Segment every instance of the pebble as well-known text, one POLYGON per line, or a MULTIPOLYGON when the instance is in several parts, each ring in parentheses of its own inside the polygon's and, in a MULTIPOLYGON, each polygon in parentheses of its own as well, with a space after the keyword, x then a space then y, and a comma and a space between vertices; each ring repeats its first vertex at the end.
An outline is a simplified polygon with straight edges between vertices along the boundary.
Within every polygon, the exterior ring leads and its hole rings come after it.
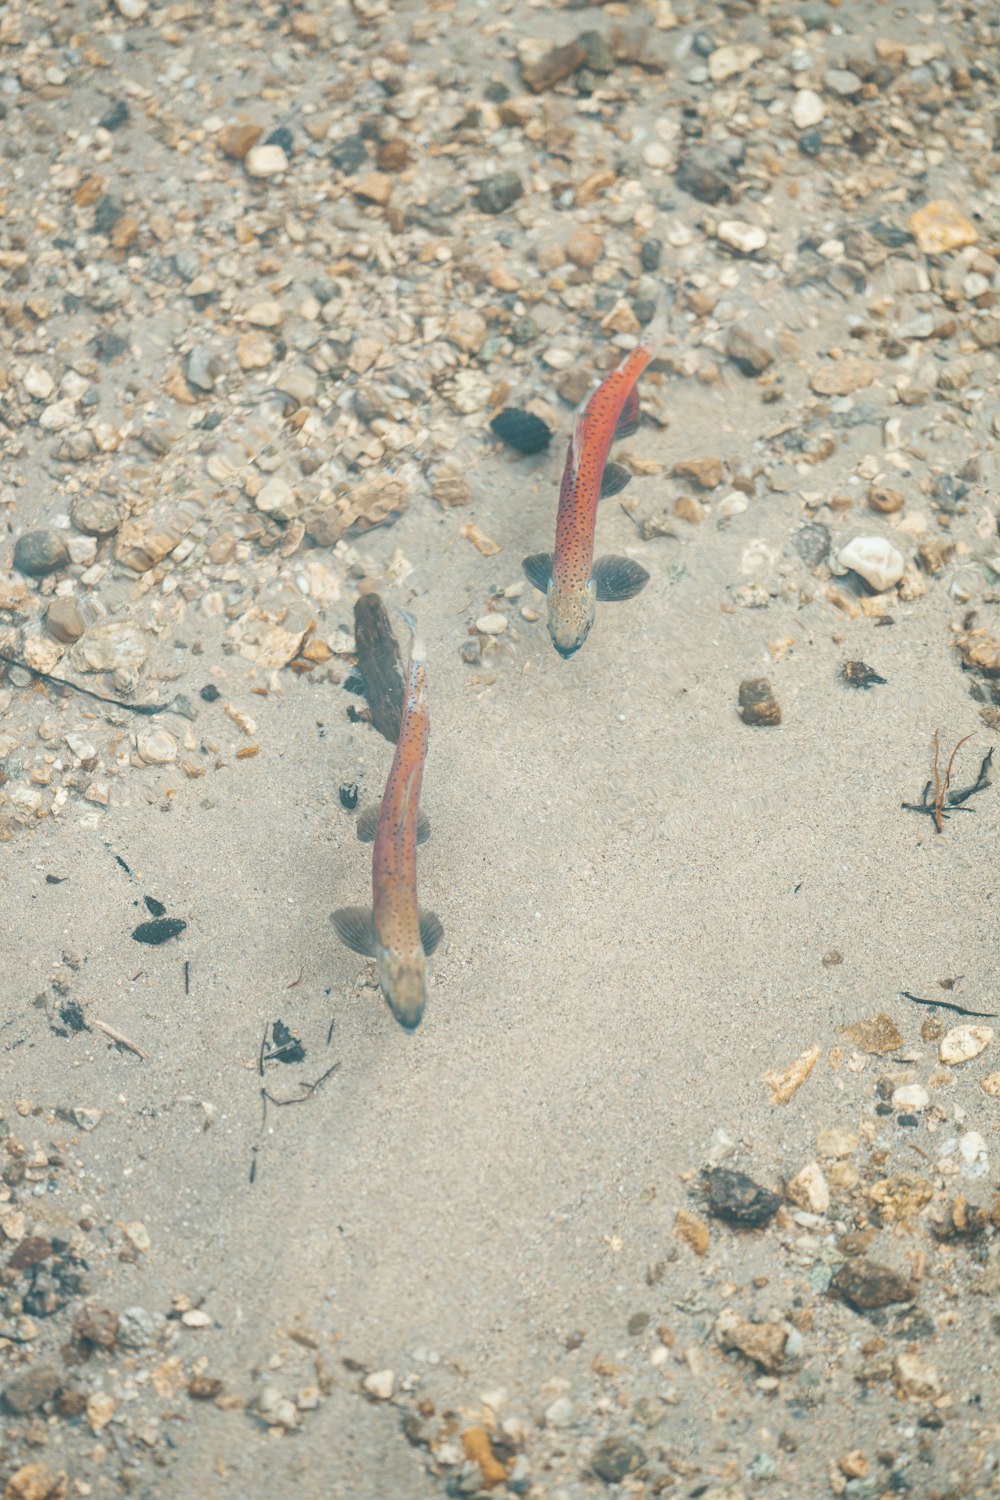
POLYGON ((254 1410, 259 1419, 267 1426, 291 1431, 299 1425, 300 1417, 294 1402, 284 1396, 280 1390, 273 1386, 265 1386, 260 1392, 254 1405, 254 1410))
POLYGON ((721 483, 723 478, 723 469, 721 461, 716 457, 682 459, 674 464, 672 471, 673 475, 692 479, 702 488, 708 490, 716 489, 721 483))
POLYGON ((825 108, 822 98, 812 89, 803 89, 798 91, 792 103, 791 112, 793 122, 799 130, 805 130, 818 125, 825 117, 825 108))
POLYGON ((1000 1097, 1000 1071, 991 1074, 982 1080, 980 1086, 982 1090, 988 1097, 995 1098, 1000 1097))
POLYGON ((68 551, 63 533, 50 528, 45 528, 23 534, 16 542, 13 555, 13 565, 16 570, 29 577, 43 577, 63 567, 68 561, 68 551))
POLYGON ((223 364, 218 355, 202 344, 195 344, 184 358, 184 374, 192 386, 199 390, 210 392, 214 390, 217 382, 223 371, 223 364))
POLYGON ((738 697, 739 715, 744 723, 753 726, 775 727, 781 724, 781 711, 770 683, 764 678, 746 679, 740 683, 738 697))
POLYGON ((248 151, 244 160, 245 170, 251 178, 264 179, 278 176, 286 172, 289 166, 288 156, 279 144, 256 144, 248 151))
POLYGON ((849 569, 864 579, 876 593, 884 592, 894 587, 903 576, 905 564, 901 553, 884 538, 872 536, 857 536, 838 552, 838 561, 841 569, 849 569))
POLYGON ((576 1410, 573 1402, 567 1395, 562 1395, 554 1400, 544 1413, 546 1426, 556 1429, 564 1428, 572 1425, 576 1414, 576 1410))
POLYGON ((35 399, 42 401, 48 401, 55 392, 56 384, 50 373, 40 366, 32 365, 27 368, 23 378, 23 385, 28 394, 35 399))
POLYGON ((732 140, 725 144, 709 144, 692 148, 680 158, 675 176, 678 186, 700 201, 712 204, 733 197, 745 155, 745 147, 741 141, 732 140))
POLYGON ((524 186, 520 175, 514 171, 507 171, 485 179, 478 184, 475 197, 476 205, 482 212, 493 215, 502 213, 512 206, 524 193, 524 186))
POLYGON ((918 1400, 926 1400, 940 1396, 942 1392, 941 1380, 935 1367, 914 1352, 903 1352, 895 1357, 893 1368, 896 1381, 904 1396, 918 1400))
POLYGON ((127 20, 139 20, 145 15, 149 7, 149 0, 115 0, 116 9, 127 20))
POLYGON ((971 1131, 961 1135, 958 1143, 963 1175, 970 1178, 980 1178, 986 1176, 989 1167, 987 1142, 979 1132, 971 1131))
POLYGON ((905 495, 901 491, 879 483, 873 483, 869 488, 867 498, 869 507, 879 513, 888 514, 895 513, 901 510, 905 503, 905 495))
POLYGON ((114 1416, 117 1408, 117 1403, 109 1393, 99 1390, 88 1398, 86 1408, 87 1422, 92 1432, 97 1433, 101 1431, 110 1423, 114 1416))
POLYGON ((910 1302, 915 1299, 916 1289, 911 1280, 898 1271, 866 1256, 860 1256, 845 1261, 833 1277, 831 1286, 844 1300, 860 1310, 879 1308, 893 1304, 910 1302))
POLYGON ((246 371, 267 368, 273 361, 276 354, 275 346, 271 339, 259 331, 253 330, 242 335, 236 343, 236 357, 240 368, 246 371))
POLYGON ((118 1342, 125 1347, 135 1349, 147 1348, 154 1343, 157 1331, 157 1320, 155 1315, 140 1305, 134 1305, 124 1309, 119 1315, 118 1332, 118 1342))
POLYGON ((147 658, 147 650, 142 631, 127 620, 109 619, 91 626, 72 647, 71 658, 75 669, 84 672, 110 672, 115 686, 119 692, 130 693, 138 683, 140 672, 147 658))
POLYGON ((661 142, 656 140, 646 143, 642 150, 642 158, 645 164, 655 170, 666 170, 672 166, 674 159, 673 154, 667 146, 661 142))
POLYGON ((891 1097, 892 1108, 897 1110, 917 1112, 926 1109, 930 1101, 930 1096, 926 1088, 917 1084, 907 1084, 899 1087, 894 1090, 891 1097))
POLYGON ((823 565, 829 550, 831 535, 829 527, 823 523, 807 523, 792 534, 792 543, 802 560, 811 568, 823 565))
POLYGON ((502 634, 507 629, 508 618, 505 614, 498 612, 492 612, 480 616, 476 621, 476 630, 482 634, 494 636, 502 634))
POLYGON ((731 324, 727 331, 724 346, 726 355, 749 377, 758 376, 773 363, 775 358, 774 340, 745 322, 731 324))
POLYGON ((821 1215, 826 1213, 830 1205, 830 1192, 826 1179, 818 1163, 812 1162, 805 1167, 787 1184, 786 1195, 793 1203, 811 1213, 821 1215))
POLYGON ((59 1369, 52 1365, 38 1364, 12 1376, 3 1386, 1 1395, 4 1406, 9 1413, 23 1415, 35 1411, 54 1397, 65 1384, 65 1378, 59 1369))
POLYGON ((850 1131, 837 1127, 820 1130, 817 1134, 817 1149, 820 1157, 830 1159, 839 1159, 847 1157, 857 1150, 860 1143, 858 1135, 850 1131))
POLYGON ((706 1174, 708 1189, 708 1210, 712 1216, 740 1227, 751 1228, 760 1227, 775 1217, 781 1203, 780 1195, 758 1184, 742 1172, 718 1168, 706 1174))
POLYGON ((365 1377, 362 1383, 365 1391, 377 1400, 384 1401, 390 1400, 395 1390, 395 1372, 391 1369, 386 1368, 372 1373, 365 1377))
POLYGON ((600 1444, 591 1457, 590 1466, 593 1473, 608 1484, 618 1484, 628 1475, 640 1469, 646 1461, 646 1453, 635 1443, 622 1437, 611 1437, 600 1444))
POLYGON ((137 737, 137 751, 142 760, 148 764, 167 764, 177 760, 178 742, 168 730, 158 729, 147 731, 141 731, 137 737))
POLYGON ((761 227, 738 220, 726 220, 719 223, 716 234, 719 241, 740 253, 748 256, 763 248, 768 243, 768 235, 761 227))
POLYGON ((828 361, 813 374, 810 380, 811 389, 818 394, 829 396, 844 396, 871 385, 876 378, 877 368, 869 361, 852 357, 828 361))
POLYGON ((603 239, 591 226, 581 225, 574 230, 566 244, 565 251, 567 258, 580 268, 585 269, 591 268, 601 256, 603 248, 603 239))
POLYGON ((351 185, 351 191, 360 199, 382 206, 387 205, 391 198, 393 187, 392 177, 386 173, 378 171, 369 171, 355 178, 351 185))
POLYGON ((934 200, 916 211, 906 223, 921 252, 928 255, 939 255, 974 244, 980 239, 976 227, 952 204, 946 200, 934 200))
POLYGON ((849 98, 859 94, 863 86, 861 78, 854 72, 848 69, 831 69, 824 76, 824 85, 827 90, 841 97, 849 98))
POLYGON ((71 507, 70 514, 75 527, 86 534, 99 537, 109 535, 116 531, 121 523, 122 515, 119 504, 105 496, 98 494, 77 496, 71 507))
POLYGON ((995 1031, 991 1026, 964 1024, 950 1029, 941 1039, 939 1045, 939 1056, 941 1061, 950 1066, 956 1066, 979 1056, 994 1041, 995 1031))
POLYGON ((276 516, 281 519, 290 520, 299 514, 300 505, 297 495, 290 482, 280 475, 275 474, 268 479, 255 498, 256 508, 263 513, 276 516))
POLYGON ((263 131, 261 126, 245 123, 226 126, 219 132, 218 145, 223 154, 233 159, 242 161, 261 138, 263 131))
POLYGON ((736 1349, 768 1372, 780 1370, 786 1362, 787 1329, 778 1323, 755 1323, 741 1317, 730 1308, 725 1308, 716 1318, 715 1331, 719 1342, 725 1349, 736 1349))
POLYGON ((709 78, 713 84, 719 84, 745 71, 762 58, 763 54, 760 47, 751 43, 738 43, 717 48, 709 55, 707 64, 709 78))

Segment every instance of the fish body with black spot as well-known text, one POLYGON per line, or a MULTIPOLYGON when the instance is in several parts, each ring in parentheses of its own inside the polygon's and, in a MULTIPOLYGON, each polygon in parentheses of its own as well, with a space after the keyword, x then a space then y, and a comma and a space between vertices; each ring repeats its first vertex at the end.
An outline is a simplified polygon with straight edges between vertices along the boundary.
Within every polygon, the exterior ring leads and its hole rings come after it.
POLYGON ((444 931, 435 915, 420 910, 417 895, 417 846, 428 836, 429 826, 418 809, 430 729, 426 660, 421 642, 414 640, 398 741, 377 817, 373 808, 359 818, 358 835, 366 840, 374 834, 372 861, 373 908, 345 908, 332 915, 339 936, 349 947, 376 959, 380 987, 397 1021, 408 1030, 416 1029, 423 1017, 427 996, 426 957, 433 952, 444 931))
POLYGON ((666 330, 666 310, 661 308, 638 345, 592 394, 576 421, 561 482, 554 552, 524 559, 524 568, 529 580, 546 593, 548 629, 555 649, 567 659, 580 649, 591 629, 598 601, 621 601, 635 596, 649 579, 647 571, 628 558, 593 558, 598 506, 603 495, 616 493, 628 484, 628 472, 608 462, 612 442, 635 432, 639 421, 637 381, 654 357, 666 330))

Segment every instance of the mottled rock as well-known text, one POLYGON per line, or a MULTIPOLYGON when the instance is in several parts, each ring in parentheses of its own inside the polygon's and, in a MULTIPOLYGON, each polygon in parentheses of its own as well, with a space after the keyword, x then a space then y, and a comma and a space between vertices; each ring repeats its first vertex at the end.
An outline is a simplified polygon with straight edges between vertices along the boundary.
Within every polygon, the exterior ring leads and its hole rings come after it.
POLYGON ((118 528, 122 519, 122 509, 120 504, 106 496, 98 494, 79 495, 73 502, 70 513, 74 526, 85 534, 99 537, 113 534, 118 528))
POLYGON ((597 261, 603 252, 603 241, 601 235, 589 225, 580 225, 572 232, 565 246, 565 253, 568 259, 581 269, 590 269, 597 261))
POLYGON ((735 76, 744 72, 764 56, 760 47, 751 43, 737 43, 715 49, 708 58, 708 69, 710 80, 715 84, 722 83, 735 76))
POLYGON ((2 1401, 8 1412, 22 1415, 38 1410, 44 1403, 53 1399, 65 1383, 65 1378, 60 1370, 52 1365, 36 1364, 9 1378, 2 1388, 2 1401))
POLYGON ((952 1028, 941 1039, 939 1045, 939 1056, 941 1061, 950 1066, 957 1066, 978 1056, 992 1043, 995 1035, 994 1027, 986 1025, 961 1024, 952 1028))
POLYGON ((485 179, 478 184, 475 199, 476 205, 482 212, 493 215, 500 214, 512 206, 524 193, 524 185, 518 173, 513 171, 506 171, 485 179))
POLYGON ((904 1396, 916 1400, 931 1400, 942 1394, 942 1383, 936 1368, 915 1352, 901 1352, 894 1360, 894 1375, 900 1390, 904 1396))
POLYGON ((934 200, 915 212, 908 221, 908 228, 916 240, 919 248, 924 254, 935 255, 942 254, 974 244, 978 241, 979 235, 973 224, 948 200, 934 200))
POLYGON ((848 357, 837 360, 826 361, 810 378, 810 386, 815 393, 827 396, 843 396, 871 385, 877 374, 877 368, 869 361, 855 357, 848 357))
POLYGON ((694 147, 680 159, 675 176, 678 186, 700 201, 712 204, 733 197, 746 150, 742 142, 733 140, 723 145, 712 144, 694 147))
POLYGON ((760 1227, 772 1219, 780 1206, 781 1200, 778 1194, 758 1184, 745 1174, 723 1168, 718 1168, 706 1174, 708 1189, 708 1211, 712 1216, 739 1227, 750 1228, 760 1227))
POLYGON ((738 1350, 766 1371, 773 1372, 781 1369, 785 1362, 788 1330, 780 1324, 768 1323, 754 1323, 744 1319, 731 1309, 726 1308, 720 1313, 715 1324, 716 1335, 723 1348, 738 1350))
POLYGON ((894 1269, 865 1256, 846 1260, 834 1276, 831 1284, 834 1291, 843 1299, 859 1310, 868 1310, 893 1304, 911 1302, 916 1298, 916 1287, 910 1279, 894 1269))
POLYGON ((716 489, 721 483, 723 478, 723 469, 721 460, 716 457, 681 459, 673 465, 672 473, 676 476, 693 479, 702 488, 708 490, 716 489))
POLYGON ((828 1184, 818 1163, 813 1162, 804 1167, 787 1185, 786 1192, 788 1199, 807 1212, 819 1215, 825 1214, 830 1206, 830 1196, 828 1184))
POLYGON ((739 714, 744 723, 753 726, 778 726, 781 722, 781 711, 770 684, 765 678, 745 679, 740 685, 738 697, 739 714))
POLYGON ((746 376, 753 377, 759 375, 771 365, 775 358, 774 338, 744 321, 730 325, 725 336, 725 353, 746 376))
POLYGON ((933 1189, 930 1182, 913 1173, 900 1173, 874 1183, 868 1190, 868 1198, 878 1212, 880 1223, 887 1224, 908 1220, 920 1213, 932 1199, 933 1189))
POLYGON ((91 626, 72 647, 71 656, 74 667, 81 672, 111 672, 115 687, 122 693, 131 692, 138 683, 139 675, 147 657, 146 646, 141 631, 128 620, 108 619, 91 626))
POLYGON ((590 1465, 592 1472, 608 1484, 618 1484, 628 1475, 641 1469, 646 1460, 645 1452, 635 1443, 622 1437, 611 1437, 600 1444, 591 1457, 590 1465))

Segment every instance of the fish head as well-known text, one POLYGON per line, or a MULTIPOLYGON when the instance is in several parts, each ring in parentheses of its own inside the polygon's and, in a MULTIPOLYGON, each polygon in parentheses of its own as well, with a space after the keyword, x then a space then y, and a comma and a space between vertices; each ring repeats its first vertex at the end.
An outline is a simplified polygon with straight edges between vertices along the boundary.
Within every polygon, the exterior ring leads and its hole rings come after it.
POLYGON ((550 583, 548 593, 548 626, 551 639, 556 650, 563 658, 569 658, 582 646, 588 635, 594 620, 597 598, 597 585, 591 578, 581 587, 557 586, 554 580, 550 583))
POLYGON ((421 1021, 427 1000, 426 969, 422 948, 411 954, 402 955, 382 948, 378 956, 378 972, 380 986, 388 1004, 398 1022, 407 1030, 414 1030, 421 1021))

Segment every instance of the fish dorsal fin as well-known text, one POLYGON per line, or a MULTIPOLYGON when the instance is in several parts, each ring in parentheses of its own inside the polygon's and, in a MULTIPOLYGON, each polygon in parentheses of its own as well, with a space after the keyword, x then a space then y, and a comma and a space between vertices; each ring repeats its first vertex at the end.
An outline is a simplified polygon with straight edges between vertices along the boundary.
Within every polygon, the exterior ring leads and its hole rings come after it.
POLYGON ((530 583, 543 593, 547 593, 548 587, 552 576, 553 558, 552 553, 538 553, 523 559, 522 568, 530 583))
POLYGON ((650 576, 646 569, 631 559, 623 557, 605 556, 596 561, 592 575, 597 587, 597 597, 599 602, 621 602, 632 598, 639 593, 648 581, 650 576))
POLYGON ((433 954, 442 939, 444 931, 442 923, 436 915, 432 912, 421 909, 419 915, 421 942, 425 955, 429 957, 433 954))
POLYGON ((374 913, 371 907, 350 907, 337 910, 330 917, 340 940, 351 950, 365 957, 375 957, 378 947, 374 924, 374 913))
POLYGON ((633 477, 630 471, 622 465, 609 461, 605 467, 601 485, 600 499, 607 498, 622 492, 628 485, 633 477))
MULTIPOLYGON (((363 809, 357 821, 357 836, 360 841, 367 842, 373 842, 376 836, 380 807, 377 803, 363 809)), ((418 810, 416 840, 418 845, 425 843, 430 838, 431 828, 430 821, 425 812, 418 810)))
POLYGON ((632 435, 638 430, 640 423, 639 396, 637 386, 633 386, 626 397, 614 431, 613 441, 617 441, 632 435))

